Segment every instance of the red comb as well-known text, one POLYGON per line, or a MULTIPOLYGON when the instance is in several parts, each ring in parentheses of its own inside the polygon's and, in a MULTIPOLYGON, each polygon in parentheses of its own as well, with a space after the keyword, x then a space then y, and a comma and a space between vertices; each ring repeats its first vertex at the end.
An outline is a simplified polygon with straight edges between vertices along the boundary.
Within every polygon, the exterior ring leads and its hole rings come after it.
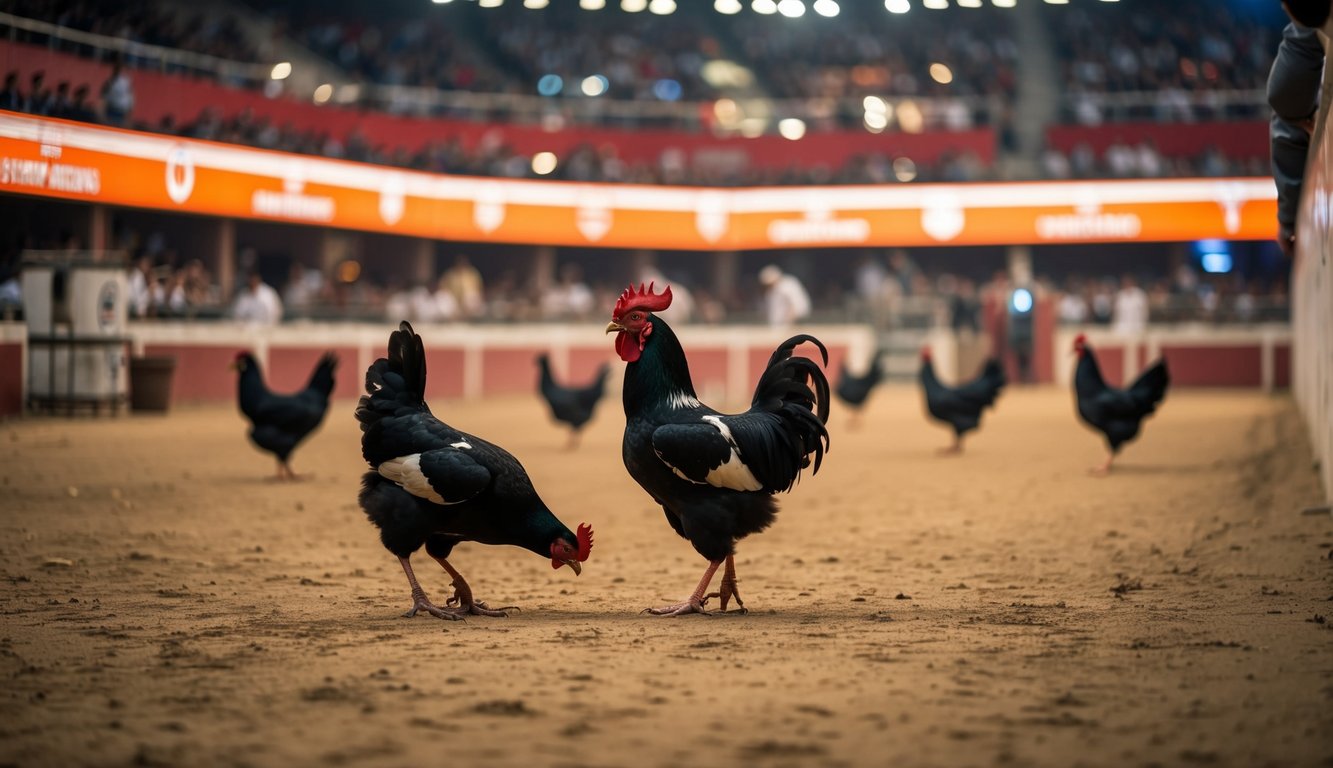
POLYGON ((623 292, 617 301, 613 313, 613 317, 620 317, 633 308, 641 308, 650 311, 658 311, 663 310, 670 306, 672 299, 672 294, 670 286, 666 286, 661 294, 654 294, 653 290, 655 283, 650 281, 646 289, 641 282, 637 291, 632 284, 623 292))
POLYGON ((581 562, 587 560, 593 545, 593 532, 591 526, 585 523, 581 523, 578 527, 576 533, 577 543, 578 541, 577 560, 581 562))
POLYGON ((1074 341, 1075 344, 1086 344, 1087 339, 1085 334, 1080 333, 1076 337, 1074 341))

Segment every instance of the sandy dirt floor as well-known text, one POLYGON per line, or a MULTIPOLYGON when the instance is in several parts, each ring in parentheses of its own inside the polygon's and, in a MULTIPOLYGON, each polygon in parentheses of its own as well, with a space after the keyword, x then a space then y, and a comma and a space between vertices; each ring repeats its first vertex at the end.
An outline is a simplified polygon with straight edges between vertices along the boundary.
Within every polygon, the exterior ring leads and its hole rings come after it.
MULTIPOLYGON (((785 498, 776 527, 742 543, 736 561, 749 616, 648 617, 638 611, 688 595, 705 565, 628 477, 618 457, 622 419, 616 394, 573 454, 534 398, 437 407, 447 421, 505 445, 523 460, 544 498, 568 525, 591 521, 598 543, 581 578, 523 550, 462 545, 452 558, 481 599, 524 609, 506 619, 400 618, 410 601, 404 575, 355 504, 361 465, 351 401, 341 401, 293 464, 313 477, 299 484, 271 483, 272 462, 249 446, 233 408, 182 409, 165 418, 23 421, 0 425, 0 613, 0 765, 284 766, 288 765, 755 766, 1190 765, 1333 765, 1333 519, 1303 512, 1319 495, 1304 437, 1287 398, 1176 391, 1108 480, 1084 474, 1102 455, 1098 439, 1075 423, 1069 393, 1048 389, 1009 391, 960 459, 935 456, 948 435, 923 421, 917 392, 904 386, 878 392, 859 433, 836 411, 826 469, 785 498)), ((448 596, 446 575, 422 555, 417 570, 432 597, 448 596)))

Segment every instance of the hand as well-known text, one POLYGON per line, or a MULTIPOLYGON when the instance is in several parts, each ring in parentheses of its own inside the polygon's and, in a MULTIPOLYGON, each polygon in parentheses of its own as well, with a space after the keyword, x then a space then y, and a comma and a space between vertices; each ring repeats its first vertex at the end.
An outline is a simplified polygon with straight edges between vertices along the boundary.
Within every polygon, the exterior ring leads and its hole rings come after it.
POLYGON ((1284 256, 1289 259, 1294 258, 1296 251, 1296 242, 1294 232, 1285 227, 1281 227, 1277 239, 1278 244, 1284 256))

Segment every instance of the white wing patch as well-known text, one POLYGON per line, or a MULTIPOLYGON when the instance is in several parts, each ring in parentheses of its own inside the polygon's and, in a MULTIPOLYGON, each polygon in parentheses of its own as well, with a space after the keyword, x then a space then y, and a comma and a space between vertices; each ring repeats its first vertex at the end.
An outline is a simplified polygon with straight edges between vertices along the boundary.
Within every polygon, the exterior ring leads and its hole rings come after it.
POLYGON ((473 447, 465 441, 461 441, 450 444, 450 448, 451 447, 458 449, 470 449, 473 447))
POLYGON ((668 397, 668 402, 671 407, 677 409, 694 408, 699 407, 703 404, 695 397, 681 392, 673 392, 668 397))
POLYGON ((431 486, 420 469, 421 453, 397 458, 381 463, 377 469, 380 475, 394 482, 415 496, 426 499, 439 504, 448 504, 431 486))
POLYGON ((729 429, 719 416, 702 416, 702 420, 711 424, 717 428, 731 448, 730 456, 721 465, 710 471, 706 477, 707 482, 713 486, 745 491, 760 491, 763 487, 744 463, 739 453, 739 449, 729 429))

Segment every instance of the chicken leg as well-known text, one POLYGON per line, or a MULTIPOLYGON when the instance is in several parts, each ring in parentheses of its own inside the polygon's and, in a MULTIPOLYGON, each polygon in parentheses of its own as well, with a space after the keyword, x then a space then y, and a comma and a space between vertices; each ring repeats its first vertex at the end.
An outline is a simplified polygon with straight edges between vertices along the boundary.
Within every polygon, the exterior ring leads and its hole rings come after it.
POLYGON ((719 598, 720 604, 720 612, 726 613, 728 602, 734 597, 738 607, 735 612, 741 614, 748 613, 738 592, 734 563, 734 556, 729 555, 725 561, 724 575, 721 581, 719 591, 707 594, 702 602, 706 603, 708 599, 715 597, 719 598))
POLYGON ((645 613, 661 616, 678 616, 690 613, 708 614, 703 605, 706 601, 706 591, 718 567, 722 565, 723 560, 711 561, 703 577, 692 595, 683 602, 658 608, 649 608, 644 610, 645 613))
POLYGON ((492 610, 486 603, 474 600, 470 587, 460 573, 450 565, 444 557, 435 558, 452 578, 452 585, 455 589, 454 595, 447 599, 446 605, 455 606, 452 610, 460 615, 466 614, 497 617, 507 617, 506 611, 513 610, 520 610, 515 606, 508 606, 492 610))
POLYGON ((414 617, 421 609, 438 618, 449 620, 459 620, 463 618, 461 614, 455 611, 438 607, 429 600, 416 578, 408 557, 399 557, 399 561, 407 576, 413 599, 413 605, 403 616, 407 618, 414 617))
POLYGON ((944 448, 938 449, 938 453, 942 455, 960 455, 962 452, 962 437, 955 433, 952 445, 944 448))
POLYGON ((1114 452, 1108 452, 1105 462, 1103 464, 1090 468, 1089 473, 1095 476, 1106 476, 1110 474, 1112 464, 1115 455, 1114 452))

